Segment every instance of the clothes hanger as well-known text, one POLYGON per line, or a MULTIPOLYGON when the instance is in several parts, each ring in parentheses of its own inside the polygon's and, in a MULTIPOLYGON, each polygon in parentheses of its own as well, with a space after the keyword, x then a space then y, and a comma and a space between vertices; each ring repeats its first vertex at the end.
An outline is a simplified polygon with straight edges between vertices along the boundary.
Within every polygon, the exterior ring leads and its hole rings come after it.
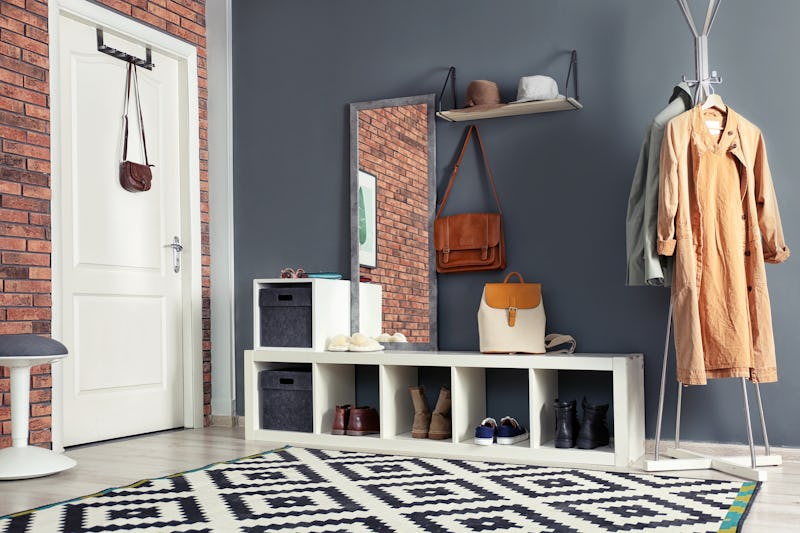
POLYGON ((723 128, 723 122, 727 113, 727 108, 722 99, 718 94, 714 92, 709 83, 706 87, 701 87, 700 90, 705 89, 706 97, 701 106, 701 110, 704 111, 714 108, 723 114, 722 115, 721 119, 706 120, 705 123, 708 130, 712 135, 720 135, 723 128))
POLYGON ((706 98, 702 105, 702 109, 705 110, 712 108, 716 108, 723 113, 727 113, 727 108, 722 99, 718 94, 714 92, 710 92, 706 98))

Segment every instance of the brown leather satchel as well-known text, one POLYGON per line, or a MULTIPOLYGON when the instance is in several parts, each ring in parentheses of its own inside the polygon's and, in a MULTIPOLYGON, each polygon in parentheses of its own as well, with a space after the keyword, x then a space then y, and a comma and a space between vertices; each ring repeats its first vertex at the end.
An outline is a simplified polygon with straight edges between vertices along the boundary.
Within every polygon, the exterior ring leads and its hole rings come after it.
POLYGON ((138 78, 136 68, 133 63, 128 63, 126 82, 126 93, 124 102, 123 135, 124 141, 122 159, 119 171, 119 178, 121 186, 126 190, 132 192, 142 192, 151 189, 152 172, 150 167, 154 166, 148 160, 140 99, 138 87, 138 78), (132 78, 134 87, 134 92, 138 114, 140 131, 145 163, 143 164, 127 161, 128 133, 128 111, 132 78))
POLYGON ((441 204, 434 220, 434 245, 436 252, 436 265, 438 273, 493 270, 503 270, 506 266, 506 256, 502 220, 502 209, 481 137, 476 126, 471 124, 468 130, 441 204), (474 213, 460 214, 444 217, 440 216, 445 206, 473 131, 478 141, 486 170, 498 208, 498 213, 474 213))

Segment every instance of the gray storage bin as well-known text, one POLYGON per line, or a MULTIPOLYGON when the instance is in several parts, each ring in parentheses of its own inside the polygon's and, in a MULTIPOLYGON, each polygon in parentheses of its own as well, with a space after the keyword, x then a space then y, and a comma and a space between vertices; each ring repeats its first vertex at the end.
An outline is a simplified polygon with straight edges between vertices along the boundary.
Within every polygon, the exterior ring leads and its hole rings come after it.
POLYGON ((262 288, 259 292, 260 330, 261 346, 276 347, 312 347, 312 323, 311 290, 310 283, 303 286, 286 285, 262 288))
POLYGON ((313 429, 312 424, 312 381, 310 368, 285 369, 267 370, 259 372, 259 385, 261 412, 261 429, 297 431, 311 433, 313 429))

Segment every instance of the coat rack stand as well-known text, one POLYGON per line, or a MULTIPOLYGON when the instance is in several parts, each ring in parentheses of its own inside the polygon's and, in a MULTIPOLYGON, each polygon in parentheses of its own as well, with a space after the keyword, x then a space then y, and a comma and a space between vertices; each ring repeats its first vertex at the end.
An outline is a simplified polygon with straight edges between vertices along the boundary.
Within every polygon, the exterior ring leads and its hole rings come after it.
MULTIPOLYGON (((675 445, 662 453, 670 458, 662 460, 660 447, 662 423, 673 308, 672 299, 669 305, 657 416, 654 455, 654 460, 644 460, 644 471, 658 471, 712 469, 756 481, 767 481, 767 472, 756 468, 763 466, 777 466, 782 464, 782 456, 771 454, 759 385, 754 383, 765 451, 765 455, 756 455, 750 416, 750 409, 745 378, 740 378, 744 402, 744 415, 750 453, 749 457, 719 457, 697 453, 680 448, 680 430, 682 393, 685 386, 679 381, 678 388, 676 414, 675 445)), ((722 80, 714 70, 709 76, 708 57, 708 34, 721 4, 722 0, 710 0, 704 25, 702 31, 698 32, 686 0, 677 0, 695 40, 696 76, 694 80, 687 80, 684 75, 683 81, 695 86, 694 103, 700 103, 713 92, 712 84, 719 84, 722 80)))

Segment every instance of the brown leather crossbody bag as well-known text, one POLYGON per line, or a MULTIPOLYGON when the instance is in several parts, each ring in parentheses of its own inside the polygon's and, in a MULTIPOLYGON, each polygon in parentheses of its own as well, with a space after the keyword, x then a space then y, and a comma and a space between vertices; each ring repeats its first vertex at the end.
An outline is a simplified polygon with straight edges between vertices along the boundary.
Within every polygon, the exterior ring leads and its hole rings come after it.
POLYGON ((126 190, 132 192, 143 192, 151 189, 152 177, 152 172, 150 167, 154 166, 148 160, 142 112, 139 93, 137 72, 134 64, 129 62, 127 71, 126 84, 126 91, 124 103, 123 130, 123 149, 119 172, 120 185, 126 190), (144 164, 133 162, 127 160, 128 137, 128 112, 132 78, 134 87, 134 92, 143 152, 144 156, 144 164))
POLYGON ((476 126, 471 124, 468 130, 441 204, 434 219, 434 245, 436 252, 436 265, 438 273, 493 270, 503 270, 506 266, 506 253, 502 221, 502 209, 482 140, 476 126), (487 173, 498 209, 498 213, 467 213, 442 217, 441 214, 446 204, 467 147, 474 132, 477 139, 487 173))

